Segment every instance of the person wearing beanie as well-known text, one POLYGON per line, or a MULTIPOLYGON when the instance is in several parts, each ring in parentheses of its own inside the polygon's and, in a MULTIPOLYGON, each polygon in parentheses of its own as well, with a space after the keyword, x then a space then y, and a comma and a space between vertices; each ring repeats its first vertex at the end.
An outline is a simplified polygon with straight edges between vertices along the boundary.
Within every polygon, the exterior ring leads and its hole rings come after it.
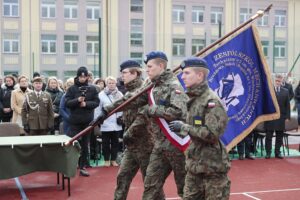
MULTIPOLYGON (((71 137, 72 137, 81 131, 86 128, 93 119, 94 115, 94 110, 99 104, 98 93, 94 85, 88 85, 88 71, 86 67, 83 66, 78 68, 77 75, 74 79, 74 84, 67 91, 65 97, 65 105, 70 111, 70 131, 66 134, 71 137)), ((90 134, 85 134, 87 135, 82 136, 79 140, 81 147, 81 155, 79 161, 79 165, 80 171, 79 175, 87 177, 89 176, 89 174, 85 167, 89 166, 88 159, 88 144, 90 140, 90 134)))
POLYGON ((2 118, 2 122, 10 122, 13 114, 13 112, 11 108, 11 94, 14 89, 14 87, 16 83, 15 77, 14 77, 11 75, 7 75, 6 77, 5 75, 4 81, 5 85, 1 88, 0 95, 0 110, 2 118))
POLYGON ((12 91, 11 98, 11 107, 13 111, 13 115, 12 120, 13 123, 17 123, 20 126, 22 135, 24 133, 23 129, 22 120, 22 114, 21 116, 22 109, 25 99, 25 95, 32 91, 28 88, 28 79, 26 76, 22 75, 18 77, 18 79, 19 87, 16 89, 12 91))

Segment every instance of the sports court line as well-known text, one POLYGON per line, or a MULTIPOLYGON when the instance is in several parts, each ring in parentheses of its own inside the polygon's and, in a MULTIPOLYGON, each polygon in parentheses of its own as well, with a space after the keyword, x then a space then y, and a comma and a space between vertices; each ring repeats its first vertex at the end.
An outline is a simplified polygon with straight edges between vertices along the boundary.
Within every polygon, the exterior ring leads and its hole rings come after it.
POLYGON ((246 193, 242 194, 253 199, 257 200, 261 200, 262 199, 257 198, 246 193))
MULTIPOLYGON (((232 193, 229 194, 232 195, 243 195, 247 196, 256 200, 261 200, 261 199, 254 197, 248 194, 266 193, 277 192, 295 191, 296 191, 300 190, 300 188, 291 188, 293 189, 288 189, 272 190, 256 191, 248 192, 232 193)), ((169 197, 171 198, 166 198, 166 200, 179 200, 182 198, 178 197, 169 197)))
POLYGON ((230 195, 238 195, 249 194, 264 193, 279 192, 294 191, 300 190, 300 188, 291 188, 293 189, 288 189, 272 190, 258 191, 246 192, 234 193, 230 193, 230 195))
POLYGON ((28 199, 22 186, 18 178, 14 178, 16 184, 20 192, 22 199, 23 200, 28 200, 28 199))

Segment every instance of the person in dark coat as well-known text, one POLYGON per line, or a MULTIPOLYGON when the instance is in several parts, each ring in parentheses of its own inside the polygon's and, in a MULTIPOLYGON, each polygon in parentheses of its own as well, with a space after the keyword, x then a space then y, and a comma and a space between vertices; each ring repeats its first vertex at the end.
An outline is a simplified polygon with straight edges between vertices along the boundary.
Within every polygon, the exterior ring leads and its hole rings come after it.
POLYGON ((289 100, 291 101, 294 97, 294 93, 293 89, 292 84, 288 83, 287 80, 288 77, 285 77, 282 82, 282 86, 288 90, 289 94, 289 100))
MULTIPOLYGON (((63 132, 66 136, 70 129, 70 109, 65 106, 65 95, 67 94, 63 94, 62 98, 61 99, 59 110, 59 114, 61 115, 63 122, 63 132)), ((74 86, 74 78, 69 78, 66 82, 64 86, 64 91, 67 91, 73 84, 74 86)))
POLYGON ((280 152, 280 148, 282 145, 283 137, 283 133, 285 129, 285 121, 290 119, 290 106, 289 93, 287 89, 283 87, 282 86, 283 76, 279 74, 278 73, 275 77, 275 82, 274 84, 276 96, 278 103, 280 111, 280 118, 276 120, 271 121, 267 121, 265 124, 266 130, 266 140, 265 145, 267 156, 266 154, 266 159, 269 159, 271 155, 272 142, 272 138, 275 130, 276 135, 275 152, 275 157, 280 159, 284 159, 283 158, 280 152))
POLYGON ((13 110, 11 108, 11 93, 14 89, 16 82, 14 77, 10 75, 7 75, 4 79, 4 81, 5 85, 0 90, 0 114, 2 118, 2 122, 10 122, 13 114, 13 110))
MULTIPOLYGON (((86 67, 80 67, 77 71, 77 75, 74 80, 74 84, 68 90, 65 97, 65 103, 66 107, 70 109, 70 130, 68 136, 72 137, 87 127, 94 117, 94 110, 99 104, 98 93, 94 85, 88 85, 88 71, 86 67)), ((88 143, 90 139, 89 134, 87 134, 78 139, 81 146, 81 155, 79 160, 80 176, 89 176, 89 174, 84 167, 89 164, 88 161, 88 143)))
POLYGON ((49 77, 46 89, 46 93, 47 91, 49 93, 51 97, 54 114, 54 128, 55 129, 51 130, 51 134, 54 134, 56 130, 57 132, 59 129, 59 125, 61 121, 61 117, 59 113, 60 102, 63 95, 63 92, 59 87, 58 81, 56 77, 49 77))

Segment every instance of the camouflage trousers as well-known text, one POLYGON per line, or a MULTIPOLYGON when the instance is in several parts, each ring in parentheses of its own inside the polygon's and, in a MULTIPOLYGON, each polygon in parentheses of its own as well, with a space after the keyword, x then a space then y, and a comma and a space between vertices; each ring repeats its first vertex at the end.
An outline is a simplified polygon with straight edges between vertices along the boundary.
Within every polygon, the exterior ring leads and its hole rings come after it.
POLYGON ((149 163, 149 160, 151 152, 146 152, 142 151, 142 150, 138 152, 134 151, 134 152, 127 149, 124 151, 124 155, 118 172, 117 179, 117 186, 115 190, 114 199, 117 200, 126 200, 130 185, 134 177, 137 173, 140 168, 141 170, 143 180, 146 174, 146 170, 149 163))
POLYGON ((180 150, 173 146, 169 146, 168 149, 154 148, 152 152, 150 157, 150 161, 147 169, 146 176, 144 183, 144 187, 143 200, 161 200, 165 198, 160 195, 160 191, 163 191, 163 186, 167 178, 173 169, 175 181, 177 186, 177 191, 178 195, 182 197, 183 193, 185 174, 186 176, 185 165, 185 158, 184 154, 180 150))
POLYGON ((188 171, 185 180, 185 182, 183 200, 200 200, 198 199, 207 200, 228 200, 230 195, 230 185, 231 183, 227 175, 228 174, 221 173, 223 174, 206 175, 200 174, 193 174, 189 172, 188 171))

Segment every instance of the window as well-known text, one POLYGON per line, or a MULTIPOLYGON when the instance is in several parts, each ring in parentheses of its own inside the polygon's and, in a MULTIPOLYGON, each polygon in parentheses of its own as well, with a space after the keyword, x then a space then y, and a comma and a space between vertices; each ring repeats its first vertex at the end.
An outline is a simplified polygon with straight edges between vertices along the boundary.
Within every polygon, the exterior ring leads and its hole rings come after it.
POLYGON ((49 77, 53 76, 57 77, 57 71, 48 70, 50 71, 46 70, 44 72, 43 70, 41 74, 45 76, 45 77, 49 77))
POLYGON ((275 25, 279 27, 283 27, 286 26, 286 10, 275 10, 275 25))
POLYGON ((87 36, 87 43, 86 41, 87 47, 86 45, 87 49, 88 50, 86 50, 88 54, 98 54, 99 52, 99 44, 98 40, 99 40, 98 36, 87 36))
POLYGON ((204 48, 205 44, 205 40, 203 39, 192 39, 192 55, 193 55, 197 54, 200 50, 204 48))
POLYGON ((173 17, 173 22, 176 23, 183 23, 184 21, 185 6, 181 5, 175 5, 174 4, 172 13, 173 17))
POLYGON ((6 53, 19 53, 19 34, 13 33, 9 34, 3 34, 3 52, 6 53))
POLYGON ((73 4, 71 3, 67 4, 65 4, 64 7, 64 18, 69 19, 76 19, 78 14, 77 15, 78 9, 78 8, 76 4, 74 2, 73 4))
POLYGON ((173 56, 185 56, 185 39, 173 39, 173 56))
POLYGON ((3 16, 8 17, 18 17, 19 15, 19 0, 3 0, 3 16))
POLYGON ((70 54, 78 53, 78 44, 79 36, 69 35, 65 35, 64 38, 64 52, 70 54))
POLYGON ((143 0, 131 0, 131 12, 143 12, 143 0))
POLYGON ((77 71, 64 71, 64 79, 67 80, 67 79, 76 77, 77 71))
POLYGON ((279 58, 285 58, 286 55, 285 54, 286 46, 285 41, 275 41, 275 48, 274 57, 279 58))
POLYGON ((240 8, 240 24, 244 23, 245 22, 250 18, 252 13, 252 9, 242 8, 240 8))
POLYGON ((14 74, 19 75, 19 72, 17 71, 4 71, 4 76, 14 74))
POLYGON ((42 18, 55 18, 56 14, 56 8, 55 1, 53 0, 43 0, 42 3, 41 8, 42 18))
POLYGON ((218 21, 222 22, 223 12, 223 8, 221 7, 212 7, 211 10, 211 24, 217 24, 220 22, 218 21))
POLYGON ((268 19, 269 17, 267 13, 265 13, 262 17, 258 18, 257 23, 258 26, 268 26, 268 19))
POLYGON ((142 46, 143 44, 143 19, 131 19, 131 39, 130 37, 131 45, 134 46, 142 46))
POLYGON ((269 53, 269 41, 261 41, 262 47, 263 52, 266 57, 268 57, 269 53))
POLYGON ((56 35, 41 35, 41 37, 42 53, 47 54, 56 53, 56 35))
POLYGON ((139 63, 141 66, 143 62, 143 53, 141 52, 131 52, 130 54, 130 58, 135 61, 139 63))
POLYGON ((87 19, 94 20, 95 20, 99 19, 100 15, 100 10, 99 6, 93 5, 95 6, 89 5, 88 7, 87 5, 86 14, 87 19))
POLYGON ((192 22, 195 23, 203 23, 204 19, 204 6, 193 6, 192 9, 192 22))

